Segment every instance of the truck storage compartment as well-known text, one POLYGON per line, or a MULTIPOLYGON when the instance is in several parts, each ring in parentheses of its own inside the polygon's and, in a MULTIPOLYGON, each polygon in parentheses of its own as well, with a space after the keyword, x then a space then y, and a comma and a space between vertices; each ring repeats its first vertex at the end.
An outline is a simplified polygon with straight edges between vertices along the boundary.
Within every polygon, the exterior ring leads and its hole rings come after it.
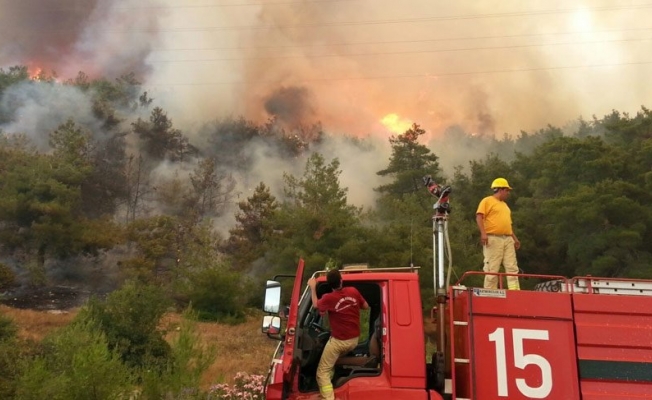
POLYGON ((585 293, 573 293, 574 316, 577 341, 577 348, 582 400, 616 400, 652 398, 652 312, 649 301, 641 301, 640 292, 633 295, 607 294, 599 294, 589 291, 585 293))
POLYGON ((571 293, 516 291, 458 287, 453 289, 451 307, 451 328, 453 332, 453 343, 451 355, 454 359, 454 369, 453 382, 456 398, 477 400, 512 399, 579 399, 579 391, 571 298, 571 293))

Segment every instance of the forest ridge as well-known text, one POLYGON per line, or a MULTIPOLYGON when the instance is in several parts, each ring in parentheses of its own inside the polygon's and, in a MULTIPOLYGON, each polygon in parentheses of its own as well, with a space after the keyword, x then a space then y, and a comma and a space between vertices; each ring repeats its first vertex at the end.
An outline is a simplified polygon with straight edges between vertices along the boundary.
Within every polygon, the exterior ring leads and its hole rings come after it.
MULTIPOLYGON (((427 129, 415 123, 405 132, 389 138, 390 156, 373 177, 360 174, 360 185, 376 182, 374 205, 352 204, 340 179, 342 170, 336 147, 332 154, 314 150, 331 136, 319 125, 288 129, 272 119, 261 125, 242 118, 222 118, 205 124, 196 143, 173 124, 171 119, 131 74, 114 80, 91 79, 82 73, 65 83, 44 74, 30 78, 26 67, 19 66, 0 71, 0 288, 15 285, 46 285, 65 281, 97 289, 114 288, 129 280, 158 285, 180 306, 191 303, 205 318, 241 318, 245 306, 260 304, 260 281, 276 273, 292 271, 299 257, 305 258, 309 270, 323 269, 327 264, 362 263, 378 266, 432 265, 431 215, 433 201, 421 182, 426 174, 454 189, 451 196, 450 237, 455 273, 481 269, 482 256, 474 215, 478 201, 490 193, 488 185, 496 176, 506 177, 514 189, 509 201, 516 231, 523 245, 517 256, 524 271, 535 274, 617 276, 639 278, 652 276, 652 115, 645 106, 633 116, 615 111, 605 117, 579 121, 572 133, 550 125, 536 132, 496 139, 449 131, 446 149, 468 146, 485 148, 487 154, 445 175, 436 150, 422 143, 427 129), (26 92, 55 94, 49 101, 75 93, 78 112, 40 114, 31 131, 6 133, 24 109, 26 92), (249 151, 252 142, 303 167, 300 173, 267 167, 282 184, 282 190, 273 193, 268 182, 254 180, 252 160, 266 157, 249 151), (235 224, 225 233, 215 222, 232 210, 235 203, 235 224), (243 175, 255 189, 239 198, 234 190, 243 175), (177 167, 174 174, 161 175, 161 166, 177 167), (36 139, 45 128, 47 144, 36 139)), ((343 136, 343 142, 362 153, 370 151, 364 139, 343 136)), ((431 293, 432 270, 422 268, 424 295, 431 293)))

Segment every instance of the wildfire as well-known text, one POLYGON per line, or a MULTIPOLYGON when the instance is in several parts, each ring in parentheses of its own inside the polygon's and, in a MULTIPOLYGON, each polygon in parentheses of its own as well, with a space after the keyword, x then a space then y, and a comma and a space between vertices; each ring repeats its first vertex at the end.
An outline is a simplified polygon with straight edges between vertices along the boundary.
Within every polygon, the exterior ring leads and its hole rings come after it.
POLYGON ((43 72, 43 69, 39 67, 32 67, 34 68, 29 68, 28 73, 29 73, 29 77, 31 80, 35 80, 39 79, 39 78, 43 72))
POLYGON ((402 118, 398 115, 394 113, 390 113, 385 116, 381 119, 381 123, 390 131, 397 134, 401 134, 408 130, 412 125, 412 121, 408 120, 409 119, 402 118))
POLYGON ((57 82, 61 82, 54 71, 48 72, 43 68, 39 66, 32 64, 28 64, 28 75, 31 80, 36 81, 57 82))

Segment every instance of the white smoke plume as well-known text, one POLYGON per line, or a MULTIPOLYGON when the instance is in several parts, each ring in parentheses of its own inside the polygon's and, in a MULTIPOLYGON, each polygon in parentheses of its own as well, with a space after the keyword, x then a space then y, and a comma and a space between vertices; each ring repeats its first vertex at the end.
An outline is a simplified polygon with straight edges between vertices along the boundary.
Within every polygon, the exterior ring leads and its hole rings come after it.
POLYGON ((49 134, 55 130, 69 119, 73 119, 77 123, 87 128, 92 132, 99 132, 100 124, 92 114, 92 104, 87 96, 75 87, 41 82, 24 82, 9 87, 0 98, 0 110, 11 113, 14 117, 11 122, 1 127, 4 132, 11 133, 21 133, 27 135, 40 150, 49 150, 49 134))

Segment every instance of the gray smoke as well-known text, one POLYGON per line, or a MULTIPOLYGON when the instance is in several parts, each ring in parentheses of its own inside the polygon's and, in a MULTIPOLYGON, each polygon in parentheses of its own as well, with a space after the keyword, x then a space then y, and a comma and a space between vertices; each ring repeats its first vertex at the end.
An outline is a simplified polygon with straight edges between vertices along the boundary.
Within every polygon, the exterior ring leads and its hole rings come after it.
POLYGON ((49 150, 49 134, 55 130, 69 119, 73 119, 76 123, 88 128, 91 132, 100 133, 100 124, 92 114, 92 104, 89 97, 74 86, 29 81, 10 86, 0 98, 0 113, 10 116, 11 122, 0 126, 4 132, 26 134, 40 150, 49 150))
POLYGON ((142 77, 152 69, 146 59, 157 42, 159 10, 155 8, 143 8, 141 3, 135 0, 0 0, 0 68, 15 65, 27 65, 33 74, 43 71, 48 74, 55 73, 64 79, 74 78, 80 70, 92 77, 115 77, 132 72, 142 77))
POLYGON ((303 125, 315 123, 315 111, 311 104, 312 100, 312 96, 307 88, 290 86, 292 87, 281 87, 275 90, 264 103, 265 109, 270 115, 276 117, 278 120, 291 129, 303 125))

